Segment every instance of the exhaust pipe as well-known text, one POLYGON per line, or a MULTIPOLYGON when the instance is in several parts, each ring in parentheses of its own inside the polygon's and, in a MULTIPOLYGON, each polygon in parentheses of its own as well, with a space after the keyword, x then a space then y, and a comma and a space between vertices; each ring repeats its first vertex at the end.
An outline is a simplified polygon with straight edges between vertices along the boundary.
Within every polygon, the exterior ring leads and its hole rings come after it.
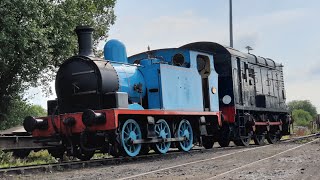
POLYGON ((92 27, 88 26, 77 26, 75 30, 76 33, 78 37, 79 51, 79 55, 86 56, 94 56, 93 51, 93 33, 94 29, 92 27))

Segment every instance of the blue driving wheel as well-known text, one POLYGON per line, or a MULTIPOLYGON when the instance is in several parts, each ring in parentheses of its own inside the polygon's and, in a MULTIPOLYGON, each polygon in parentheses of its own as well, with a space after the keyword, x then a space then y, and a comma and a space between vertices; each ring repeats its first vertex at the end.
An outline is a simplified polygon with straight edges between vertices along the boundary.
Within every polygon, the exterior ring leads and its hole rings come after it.
POLYGON ((179 149, 184 151, 188 151, 192 148, 193 144, 193 134, 192 127, 189 121, 184 119, 185 120, 180 121, 179 126, 178 124, 177 135, 178 138, 183 137, 187 138, 183 141, 180 141, 178 147, 179 149))
POLYGON ((141 144, 135 144, 131 143, 135 140, 137 140, 142 139, 142 135, 141 130, 139 125, 136 121, 132 119, 127 119, 129 120, 126 120, 121 129, 121 143, 124 150, 127 155, 133 157, 139 154, 139 153, 141 149, 141 144))
MULTIPOLYGON (((171 134, 169 125, 168 124, 164 119, 161 119, 157 121, 155 127, 155 132, 158 138, 163 139, 171 138, 171 134)), ((159 153, 165 154, 169 150, 171 143, 172 142, 158 142, 160 143, 156 143, 156 147, 155 150, 158 154, 159 153)))

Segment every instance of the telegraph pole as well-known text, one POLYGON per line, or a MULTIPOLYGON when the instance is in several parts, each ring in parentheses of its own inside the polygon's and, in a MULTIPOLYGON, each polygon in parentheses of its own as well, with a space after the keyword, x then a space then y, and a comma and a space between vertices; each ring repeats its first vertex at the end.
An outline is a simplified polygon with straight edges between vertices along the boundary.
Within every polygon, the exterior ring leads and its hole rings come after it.
POLYGON ((233 47, 233 31, 232 16, 232 0, 229 0, 229 23, 230 37, 230 47, 234 48, 233 47))

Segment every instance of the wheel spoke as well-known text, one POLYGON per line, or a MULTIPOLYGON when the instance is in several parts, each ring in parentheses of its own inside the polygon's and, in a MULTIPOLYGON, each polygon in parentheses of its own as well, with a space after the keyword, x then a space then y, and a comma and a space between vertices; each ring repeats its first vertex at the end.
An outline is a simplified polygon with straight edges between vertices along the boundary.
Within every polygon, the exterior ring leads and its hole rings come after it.
POLYGON ((183 131, 181 130, 179 130, 179 135, 182 136, 183 135, 183 131))
POLYGON ((160 131, 155 130, 156 133, 159 137, 160 135, 160 131))
POLYGON ((131 131, 136 132, 137 127, 135 126, 133 126, 133 130, 131 131))
POLYGON ((129 133, 125 131, 124 130, 124 135, 130 136, 129 135, 129 133))

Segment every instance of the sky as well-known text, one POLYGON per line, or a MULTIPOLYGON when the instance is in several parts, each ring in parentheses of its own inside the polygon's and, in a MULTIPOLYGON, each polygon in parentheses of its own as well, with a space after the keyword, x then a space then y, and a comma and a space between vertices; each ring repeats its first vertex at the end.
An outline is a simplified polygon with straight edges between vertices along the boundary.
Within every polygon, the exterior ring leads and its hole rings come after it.
MULTIPOLYGON (((320 114, 320 25, 319 21, 320 13, 320 0, 310 0, 306 1, 298 0, 233 0, 233 25, 234 47, 241 51, 246 52, 245 47, 249 45, 254 49, 250 52, 263 57, 268 57, 284 65, 284 74, 287 97, 287 102, 294 100, 310 100, 316 107, 320 114)), ((176 47, 192 42, 199 41, 210 41, 219 43, 225 45, 229 45, 229 0, 203 0, 199 1, 191 0, 163 0, 159 1, 145 0, 118 0, 114 9, 117 18, 114 25, 110 28, 108 39, 118 39, 126 45, 128 56, 147 50, 148 45, 152 49, 176 47)), ((29 91, 30 102, 46 107, 46 99, 52 99, 56 96, 45 97, 38 89, 33 89, 29 91)))

